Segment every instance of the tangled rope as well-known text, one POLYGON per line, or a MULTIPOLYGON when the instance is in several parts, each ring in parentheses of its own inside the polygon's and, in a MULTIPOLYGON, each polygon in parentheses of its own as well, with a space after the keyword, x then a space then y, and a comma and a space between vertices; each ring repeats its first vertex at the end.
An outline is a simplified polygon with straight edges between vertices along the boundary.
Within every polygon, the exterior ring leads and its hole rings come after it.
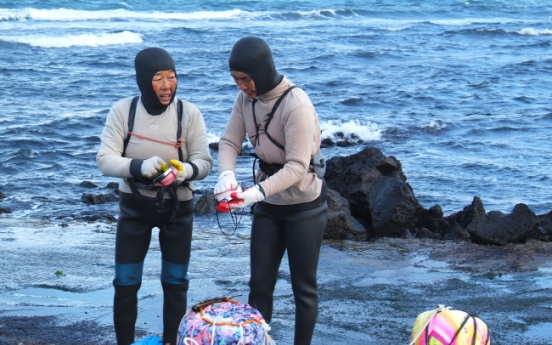
POLYGON ((234 234, 237 230, 241 221, 242 217, 244 213, 244 209, 240 209, 242 210, 238 214, 238 211, 233 211, 229 212, 231 218, 234 225, 234 230, 230 233, 226 233, 223 229, 220 222, 219 217, 219 213, 221 212, 216 211, 216 217, 218 225, 220 230, 223 235, 230 236, 234 234))

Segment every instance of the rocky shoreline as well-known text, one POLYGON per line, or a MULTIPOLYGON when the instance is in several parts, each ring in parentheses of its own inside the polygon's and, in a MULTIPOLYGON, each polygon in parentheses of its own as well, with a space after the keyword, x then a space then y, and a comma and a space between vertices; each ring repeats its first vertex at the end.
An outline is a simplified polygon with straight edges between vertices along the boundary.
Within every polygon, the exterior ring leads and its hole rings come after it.
MULTIPOLYGON (((505 214, 499 211, 486 211, 480 196, 474 196, 472 203, 464 207, 461 211, 445 216, 439 204, 426 209, 418 202, 412 188, 408 183, 399 160, 392 156, 386 156, 377 148, 369 147, 353 155, 346 157, 333 157, 327 161, 325 178, 328 189, 329 219, 324 238, 330 240, 349 240, 362 241, 385 237, 398 238, 423 238, 441 240, 466 241, 478 244, 488 244, 501 246, 511 243, 524 243, 531 240, 550 242, 552 238, 552 211, 538 216, 524 203, 516 204, 511 214, 505 214)), ((81 199, 84 203, 95 204, 118 201, 117 183, 111 183, 106 187, 111 192, 99 194, 88 193, 83 195, 81 199)), ((211 191, 197 191, 196 214, 201 215, 215 214, 216 205, 211 191)), ((79 218, 85 221, 115 221, 115 215, 93 215, 79 218)), ((82 184, 92 188, 98 187, 84 180, 82 184)))
MULTIPOLYGON (((328 189, 329 220, 326 229, 324 239, 364 241, 387 237, 396 238, 423 238, 439 240, 465 241, 478 244, 488 244, 502 246, 511 243, 523 243, 534 240, 548 242, 552 241, 552 210, 545 214, 537 215, 524 203, 516 204, 511 213, 505 214, 499 211, 486 211, 482 199, 475 195, 471 204, 466 206, 462 210, 445 216, 439 204, 426 209, 419 203, 402 169, 401 162, 393 156, 385 156, 378 148, 368 147, 353 155, 345 157, 334 157, 326 161, 325 179, 328 189)), ((110 182, 102 189, 108 191, 103 193, 84 193, 81 197, 81 201, 86 204, 100 204, 118 201, 118 183, 110 182)), ((194 191, 196 199, 195 214, 200 215, 215 215, 216 204, 211 191, 194 191)), ((103 214, 65 215, 59 217, 62 221, 61 226, 66 226, 67 219, 88 222, 116 223, 116 214, 103 214)), ((92 190, 100 187, 89 181, 82 181, 80 186, 92 190)), ((10 209, 0 207, 0 214, 11 214, 10 209)), ((0 200, 6 197, 0 190, 0 200)))

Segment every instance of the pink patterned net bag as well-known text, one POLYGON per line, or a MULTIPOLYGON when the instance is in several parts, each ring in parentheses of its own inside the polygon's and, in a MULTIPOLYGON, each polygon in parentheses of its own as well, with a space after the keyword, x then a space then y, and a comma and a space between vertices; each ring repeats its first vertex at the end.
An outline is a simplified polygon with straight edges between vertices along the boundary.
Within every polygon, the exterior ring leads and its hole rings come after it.
POLYGON ((184 316, 180 324, 177 336, 177 345, 274 345, 275 343, 268 334, 270 328, 261 315, 256 309, 249 305, 225 297, 208 300, 197 304, 184 316))

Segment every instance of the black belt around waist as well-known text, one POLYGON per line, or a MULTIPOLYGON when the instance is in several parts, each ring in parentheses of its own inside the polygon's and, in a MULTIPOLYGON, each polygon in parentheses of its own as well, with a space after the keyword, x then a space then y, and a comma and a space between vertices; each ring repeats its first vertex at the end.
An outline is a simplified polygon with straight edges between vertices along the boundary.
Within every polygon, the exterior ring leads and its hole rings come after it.
MULTIPOLYGON (((136 178, 127 178, 126 181, 129 185, 133 193, 138 193, 138 189, 146 190, 157 191, 160 187, 154 185, 153 180, 140 179, 136 178)), ((189 182, 182 182, 178 187, 185 187, 189 186, 189 182)))
MULTIPOLYGON (((268 163, 262 160, 255 155, 254 157, 259 160, 259 167, 265 174, 268 177, 272 176, 284 167, 284 164, 274 163, 268 163)), ((314 164, 312 160, 311 161, 309 167, 309 172, 315 172, 313 168, 314 168, 314 164)))
POLYGON ((264 160, 259 159, 259 167, 266 175, 267 176, 271 176, 283 168, 284 164, 273 163, 269 163, 262 161, 264 160))
POLYGON ((132 178, 125 179, 129 185, 131 189, 133 194, 140 194, 139 189, 155 191, 157 196, 155 197, 156 203, 156 208, 158 212, 163 212, 172 211, 174 216, 180 214, 180 204, 178 199, 177 190, 179 186, 186 185, 186 183, 184 182, 178 186, 175 185, 163 186, 155 186, 153 182, 154 181, 132 178), (169 195, 169 198, 164 198, 165 193, 169 195))
POLYGON ((309 202, 301 203, 297 204, 281 205, 270 204, 265 202, 262 202, 263 205, 269 205, 270 209, 270 213, 277 214, 281 214, 290 213, 308 210, 313 209, 321 205, 327 201, 328 192, 326 183, 324 179, 322 179, 323 184, 320 195, 314 200, 309 202))

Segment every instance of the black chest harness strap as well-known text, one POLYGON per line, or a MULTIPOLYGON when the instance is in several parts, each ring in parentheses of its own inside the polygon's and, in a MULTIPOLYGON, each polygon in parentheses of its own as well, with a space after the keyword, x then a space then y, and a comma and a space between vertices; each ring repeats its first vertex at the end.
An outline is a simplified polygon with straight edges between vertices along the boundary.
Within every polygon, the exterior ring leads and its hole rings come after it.
MULTIPOLYGON (((261 130, 261 125, 257 121, 255 111, 255 104, 258 99, 257 98, 253 99, 252 103, 252 107, 253 117, 256 129, 255 142, 258 143, 259 138, 260 134, 264 133, 267 137, 274 145, 280 149, 285 152, 285 147, 275 140, 271 136, 268 132, 268 127, 273 117, 276 110, 279 106, 285 97, 295 86, 291 86, 283 92, 281 96, 277 100, 274 104, 270 112, 266 116, 265 124, 263 132, 259 134, 259 130, 261 130)), ((281 169, 283 168, 284 164, 274 163, 268 163, 259 158, 254 152, 252 155, 255 159, 253 163, 253 178, 255 181, 255 164, 257 159, 259 162, 259 167, 267 176, 271 176, 281 169)))
MULTIPOLYGON (((134 124, 137 106, 138 101, 140 96, 135 96, 132 101, 129 111, 128 124, 128 132, 127 136, 124 141, 124 146, 122 154, 123 158, 125 155, 127 146, 133 133, 132 134, 134 124)), ((177 144, 173 145, 178 148, 179 161, 183 161, 183 154, 181 148, 180 150, 182 139, 181 140, 182 132, 182 127, 181 127, 183 115, 183 108, 182 103, 180 100, 177 104, 178 123, 177 130, 177 144)))
MULTIPOLYGON (((292 89, 298 86, 291 86, 290 88, 286 89, 283 93, 274 104, 271 110, 267 115, 267 119, 265 121, 264 132, 270 141, 279 148, 283 151, 285 151, 285 147, 272 138, 268 132, 268 127, 273 117, 276 110, 279 106, 285 97, 292 89)), ((255 98, 252 103, 252 107, 253 117, 255 125, 256 131, 255 140, 258 141, 260 126, 257 122, 255 111, 255 104, 258 98, 255 98)))
MULTIPOLYGON (((133 193, 139 193, 138 189, 156 190, 157 210, 160 212, 166 212, 171 210, 178 214, 179 212, 179 203, 177 195, 177 185, 173 184, 169 186, 155 187, 151 179, 133 178, 128 178, 127 181, 133 193), (170 198, 165 200, 163 197, 165 193, 169 193, 170 198)), ((139 96, 135 96, 132 101, 129 111, 128 126, 128 134, 124 141, 124 146, 122 156, 125 157, 126 149, 132 135, 136 112, 139 96)), ((178 121, 176 137, 176 144, 166 143, 175 146, 178 151, 179 161, 183 162, 183 155, 181 147, 183 108, 182 101, 178 101, 177 106, 178 121)), ((193 180, 198 174, 198 168, 193 162, 187 162, 192 166, 193 172, 192 176, 189 180, 193 180)), ((179 186, 184 186, 189 188, 189 182, 185 181, 179 186)))
MULTIPOLYGON (((267 115, 267 119, 265 120, 264 133, 273 144, 280 149, 285 152, 285 147, 274 139, 271 136, 268 131, 268 127, 273 117, 276 110, 289 92, 298 86, 291 86, 283 92, 274 104, 271 110, 267 115)), ((259 160, 259 167, 267 176, 271 176, 283 168, 284 164, 274 163, 269 163, 265 162, 254 153, 252 155, 257 160, 259 160)), ((252 100, 252 109, 256 132, 255 136, 250 137, 250 139, 254 137, 256 142, 258 142, 260 133, 261 125, 257 123, 255 112, 255 105, 257 98, 252 100)), ((316 161, 312 158, 308 169, 318 174, 318 168, 325 168, 325 164, 323 159, 316 161)), ((255 181, 255 160, 253 166, 253 177, 255 181)), ((322 178, 323 174, 318 177, 322 178)))

